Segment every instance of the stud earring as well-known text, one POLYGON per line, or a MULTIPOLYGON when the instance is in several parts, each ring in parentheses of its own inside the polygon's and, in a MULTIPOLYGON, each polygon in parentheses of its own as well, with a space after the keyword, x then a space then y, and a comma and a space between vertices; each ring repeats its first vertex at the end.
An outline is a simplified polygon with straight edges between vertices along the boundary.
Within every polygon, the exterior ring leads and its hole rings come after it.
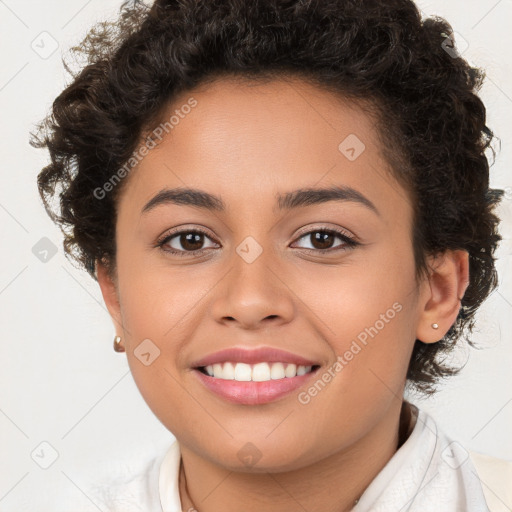
POLYGON ((121 343, 121 337, 116 335, 114 338, 114 350, 117 352, 125 352, 125 349, 121 346, 120 341, 121 343))
POLYGON ((440 326, 436 323, 432 323, 434 324, 431 324, 431 327, 434 329, 438 329, 439 327, 440 326))

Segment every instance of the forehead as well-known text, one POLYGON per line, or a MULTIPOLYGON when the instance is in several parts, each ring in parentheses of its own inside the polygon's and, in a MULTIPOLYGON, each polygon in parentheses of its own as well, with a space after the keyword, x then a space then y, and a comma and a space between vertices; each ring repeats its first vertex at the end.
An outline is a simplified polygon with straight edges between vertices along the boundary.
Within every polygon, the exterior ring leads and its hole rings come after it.
POLYGON ((297 79, 283 79, 268 81, 264 83, 221 79, 182 94, 169 104, 155 127, 167 125, 156 147, 150 150, 131 172, 124 202, 141 209, 146 202, 163 188, 186 187, 205 189, 225 198, 225 202, 234 206, 261 205, 267 198, 273 201, 276 193, 304 187, 341 184, 365 191, 379 202, 387 194, 389 201, 407 200, 405 192, 389 175, 389 165, 382 155, 374 120, 359 104, 297 79))

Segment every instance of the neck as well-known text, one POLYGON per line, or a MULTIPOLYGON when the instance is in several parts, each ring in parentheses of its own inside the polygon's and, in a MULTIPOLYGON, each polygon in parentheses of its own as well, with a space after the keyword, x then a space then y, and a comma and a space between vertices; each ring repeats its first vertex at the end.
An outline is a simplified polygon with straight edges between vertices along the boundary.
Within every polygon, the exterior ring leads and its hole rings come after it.
POLYGON ((348 449, 332 454, 312 465, 283 473, 259 473, 233 472, 206 461, 184 446, 180 445, 182 456, 179 481, 182 509, 186 511, 211 512, 222 510, 226 512, 238 512, 242 503, 245 512, 258 512, 263 509, 269 512, 278 512, 287 509, 321 510, 325 512, 349 512, 368 486, 407 438, 411 430, 411 411, 405 401, 403 408, 399 402, 375 428, 348 449))

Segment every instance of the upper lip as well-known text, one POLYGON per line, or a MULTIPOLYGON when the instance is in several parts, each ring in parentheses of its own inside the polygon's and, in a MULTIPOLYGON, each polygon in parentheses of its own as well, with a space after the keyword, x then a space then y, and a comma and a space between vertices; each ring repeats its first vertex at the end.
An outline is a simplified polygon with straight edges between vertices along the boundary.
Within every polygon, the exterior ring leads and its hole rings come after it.
POLYGON ((311 366, 320 364, 293 353, 279 349, 270 347, 247 348, 241 347, 232 347, 208 355, 194 362, 191 366, 196 368, 203 367, 217 363, 223 363, 228 361, 233 362, 238 362, 250 364, 262 362, 278 362, 289 363, 298 365, 311 366))

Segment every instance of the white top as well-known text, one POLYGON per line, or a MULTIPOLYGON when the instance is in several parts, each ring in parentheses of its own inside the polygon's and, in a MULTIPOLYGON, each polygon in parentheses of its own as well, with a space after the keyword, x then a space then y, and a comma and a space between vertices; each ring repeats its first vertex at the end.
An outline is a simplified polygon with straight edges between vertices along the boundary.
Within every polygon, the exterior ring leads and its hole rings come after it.
MULTIPOLYGON (((432 417, 413 406, 417 416, 416 424, 408 438, 369 485, 352 512, 499 512, 511 509, 512 463, 470 452, 441 432, 432 417), (489 481, 498 473, 491 470, 494 460, 499 466, 499 485, 489 481), (488 464, 486 472, 481 472, 483 466, 479 457, 484 457, 488 464), (482 474, 486 476, 483 487, 481 483, 482 474), (478 476, 475 464, 479 466, 478 476), (489 508, 492 498, 493 507, 489 508)), ((102 496, 109 512, 182 512, 178 480, 181 455, 179 444, 176 439, 166 452, 152 459, 143 472, 126 481, 95 489, 99 492, 96 503, 102 496)))

